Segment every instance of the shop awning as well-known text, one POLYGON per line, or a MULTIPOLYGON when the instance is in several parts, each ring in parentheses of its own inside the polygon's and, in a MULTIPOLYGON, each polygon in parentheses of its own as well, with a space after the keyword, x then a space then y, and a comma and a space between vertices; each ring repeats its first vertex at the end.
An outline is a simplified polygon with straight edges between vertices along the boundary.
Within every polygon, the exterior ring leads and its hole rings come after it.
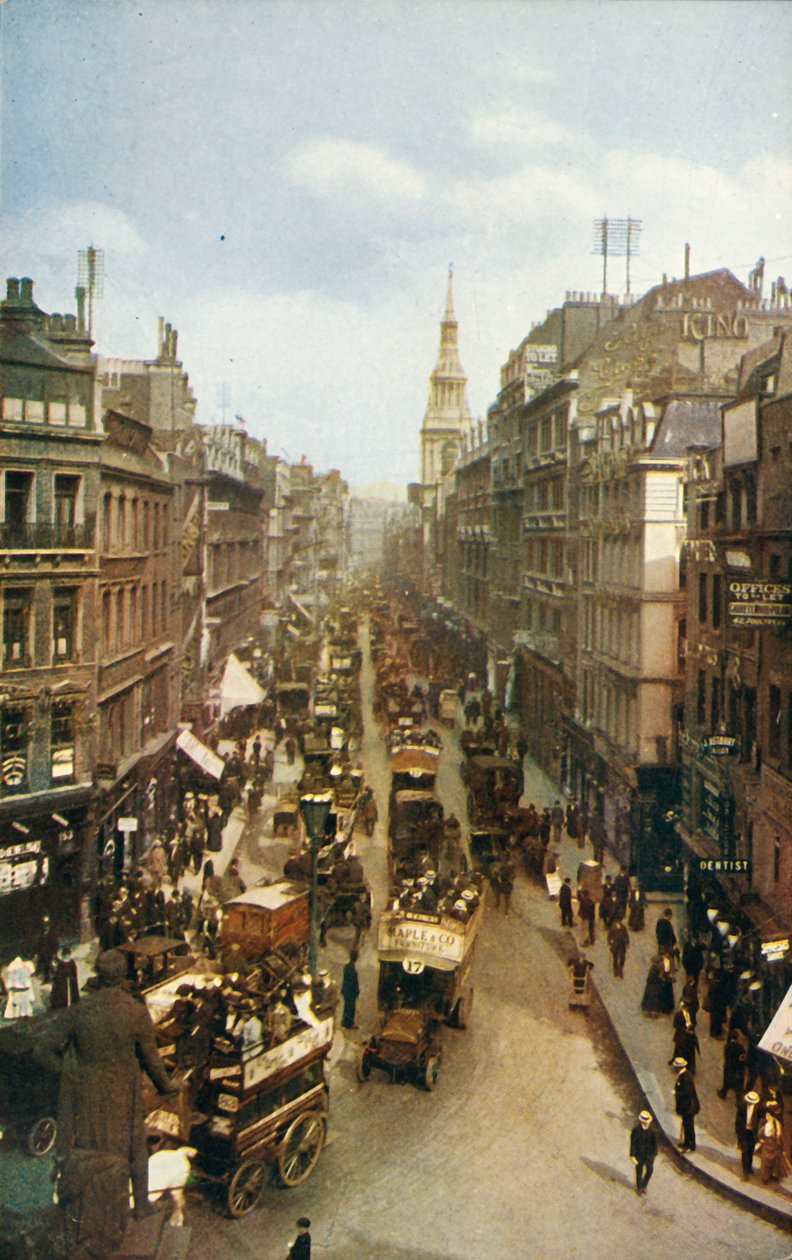
POLYGON ((231 653, 228 658, 220 687, 220 717, 236 708, 260 704, 265 698, 265 693, 235 654, 231 653))
POLYGON ((221 777, 224 767, 224 761, 188 730, 182 730, 176 740, 176 745, 200 767, 206 773, 217 780, 221 777))
POLYGON ((299 614, 305 619, 307 623, 312 624, 314 620, 313 616, 295 596, 290 591, 289 596, 289 600, 299 614))

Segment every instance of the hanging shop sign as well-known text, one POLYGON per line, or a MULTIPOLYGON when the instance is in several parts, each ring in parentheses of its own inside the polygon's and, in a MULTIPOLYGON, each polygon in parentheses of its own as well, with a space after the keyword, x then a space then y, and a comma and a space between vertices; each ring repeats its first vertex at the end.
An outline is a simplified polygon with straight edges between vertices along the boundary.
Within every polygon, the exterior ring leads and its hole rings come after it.
POLYGON ((734 737, 726 735, 713 735, 702 740, 700 750, 702 755, 716 757, 734 754, 738 749, 738 740, 734 737))
POLYGON ((0 895, 23 890, 45 883, 49 872, 49 861, 42 853, 40 841, 31 841, 18 845, 10 846, 0 850, 0 895))
POLYGON ((727 616, 729 624, 734 627, 775 629, 792 623, 792 583, 768 581, 745 581, 734 578, 728 581, 727 616))
POLYGON ((698 870, 703 873, 719 873, 742 874, 750 876, 751 872, 751 859, 737 858, 699 858, 697 864, 698 870))
POLYGON ((774 962, 783 960, 788 954, 790 949, 790 941, 787 937, 768 941, 761 942, 761 953, 763 958, 768 962, 774 962))
POLYGON ((119 831, 126 832, 136 832, 138 829, 138 822, 137 818, 131 817, 122 817, 117 820, 117 827, 119 831))

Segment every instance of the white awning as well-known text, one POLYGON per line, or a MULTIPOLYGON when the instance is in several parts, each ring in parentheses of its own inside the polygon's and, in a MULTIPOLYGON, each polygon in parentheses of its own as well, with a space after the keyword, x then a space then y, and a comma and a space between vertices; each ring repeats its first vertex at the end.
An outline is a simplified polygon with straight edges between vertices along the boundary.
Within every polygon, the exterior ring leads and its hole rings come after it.
POLYGON ((302 603, 297 599, 293 593, 289 592, 289 597, 290 601, 294 607, 305 619, 309 623, 313 623, 314 619, 313 614, 309 613, 302 603))
POLYGON ((179 733, 176 742, 177 746, 189 756, 204 771, 216 779, 220 779, 224 768, 224 761, 188 730, 184 730, 179 733))
POLYGON ((265 693, 235 654, 231 653, 228 658, 220 687, 220 717, 236 708, 260 704, 265 698, 265 693))

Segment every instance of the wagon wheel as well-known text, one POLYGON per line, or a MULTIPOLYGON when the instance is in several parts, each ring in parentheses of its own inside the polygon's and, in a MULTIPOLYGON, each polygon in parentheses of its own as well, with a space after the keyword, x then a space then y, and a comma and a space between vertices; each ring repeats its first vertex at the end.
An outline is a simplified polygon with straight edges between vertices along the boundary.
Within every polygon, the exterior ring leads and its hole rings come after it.
POLYGON ((246 1216, 255 1209, 259 1202, 267 1183, 269 1170, 266 1164, 261 1162, 246 1162, 239 1166, 233 1175, 228 1189, 227 1198, 228 1208, 232 1217, 238 1218, 246 1216))
POLYGON ((326 1121, 324 1116, 314 1113, 307 1113, 296 1118, 288 1128, 278 1156, 278 1169, 283 1184, 288 1187, 292 1187, 302 1182, 309 1176, 317 1162, 325 1141, 326 1121))
POLYGON ((52 1148, 55 1142, 57 1134, 57 1122, 52 1116, 44 1116, 35 1123, 28 1134, 27 1143, 29 1152, 36 1157, 41 1157, 47 1154, 52 1148))
POLYGON ((370 1060, 370 1052, 368 1046, 362 1046, 359 1052, 356 1065, 356 1077, 359 1082, 364 1083, 369 1079, 371 1073, 372 1067, 370 1060))
POLYGON ((472 987, 467 993, 461 996, 456 1006, 454 1017, 455 1026, 460 1029, 466 1029, 469 1023, 474 993, 472 987))
POLYGON ((438 1056, 431 1055, 427 1058, 423 1072, 423 1082, 426 1089, 431 1092, 435 1088, 439 1074, 440 1061, 438 1056))

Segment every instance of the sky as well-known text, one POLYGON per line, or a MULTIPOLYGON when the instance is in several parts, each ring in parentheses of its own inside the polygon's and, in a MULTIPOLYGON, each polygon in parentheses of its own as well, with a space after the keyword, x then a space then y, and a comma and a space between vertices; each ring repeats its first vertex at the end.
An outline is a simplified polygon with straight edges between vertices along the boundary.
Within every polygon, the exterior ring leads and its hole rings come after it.
MULTIPOLYGON (((761 255, 767 259, 766 280, 792 275, 792 88, 787 69, 792 51, 792 6, 779 0, 350 0, 0 0, 0 247, 6 275, 33 277, 37 302, 47 311, 74 311, 78 251, 91 244, 105 251, 104 291, 93 326, 98 353, 129 358, 154 357, 158 315, 175 325, 203 424, 240 416, 273 453, 339 469, 352 486, 418 480, 420 427, 437 356, 449 265, 453 265, 460 348, 473 416, 483 416, 498 393, 500 367, 529 330, 571 290, 601 289, 601 259, 592 253, 593 220, 630 216, 642 222, 640 254, 632 263, 632 292, 682 273, 687 241, 694 273, 728 266, 742 281, 761 255)), ((624 290, 623 259, 609 264, 609 290, 624 290)))

